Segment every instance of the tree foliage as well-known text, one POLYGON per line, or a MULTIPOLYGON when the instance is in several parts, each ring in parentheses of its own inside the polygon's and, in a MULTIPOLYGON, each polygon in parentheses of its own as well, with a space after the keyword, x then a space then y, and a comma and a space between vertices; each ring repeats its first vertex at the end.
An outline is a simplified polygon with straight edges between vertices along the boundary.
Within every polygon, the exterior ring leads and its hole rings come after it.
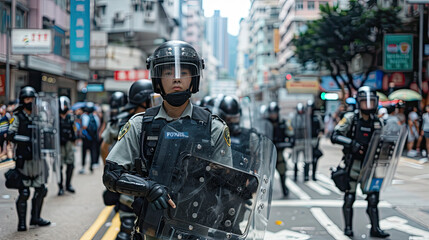
POLYGON ((398 15, 400 8, 396 7, 383 8, 374 4, 371 6, 353 0, 349 2, 349 9, 341 9, 338 5, 332 6, 328 4, 320 6, 321 19, 308 22, 308 27, 306 31, 301 33, 293 39, 293 43, 295 47, 295 53, 300 63, 304 64, 310 61, 316 63, 319 67, 328 69, 337 85, 341 88, 339 79, 344 82, 349 91, 359 88, 361 86, 355 86, 352 76, 350 68, 352 60, 357 54, 363 54, 370 55, 372 59, 368 69, 366 69, 362 84, 365 82, 369 73, 377 68, 377 63, 382 51, 382 42, 384 33, 393 32, 401 27, 401 21, 398 15), (342 76, 344 73, 347 77, 346 79, 342 76))

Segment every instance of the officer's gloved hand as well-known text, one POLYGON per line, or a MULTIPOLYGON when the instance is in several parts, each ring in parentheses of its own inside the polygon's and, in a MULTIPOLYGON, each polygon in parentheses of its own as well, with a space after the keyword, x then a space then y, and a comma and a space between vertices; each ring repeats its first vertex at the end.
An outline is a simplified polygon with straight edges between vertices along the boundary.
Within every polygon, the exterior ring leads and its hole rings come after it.
POLYGON ((351 145, 352 154, 353 153, 362 153, 359 151, 363 151, 364 150, 363 147, 365 147, 356 141, 353 141, 351 145))
POLYGON ((151 184, 150 189, 146 198, 150 203, 151 207, 157 210, 167 209, 169 205, 168 202, 170 199, 166 187, 160 184, 151 181, 151 184))

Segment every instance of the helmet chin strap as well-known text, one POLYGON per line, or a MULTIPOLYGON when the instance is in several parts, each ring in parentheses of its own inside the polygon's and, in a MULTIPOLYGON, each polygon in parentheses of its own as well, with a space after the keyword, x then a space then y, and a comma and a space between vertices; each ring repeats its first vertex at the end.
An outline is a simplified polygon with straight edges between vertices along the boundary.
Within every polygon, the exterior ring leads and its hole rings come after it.
POLYGON ((182 105, 191 97, 191 93, 188 88, 188 90, 180 92, 176 92, 164 95, 162 95, 163 99, 164 99, 171 105, 175 107, 178 107, 182 105))

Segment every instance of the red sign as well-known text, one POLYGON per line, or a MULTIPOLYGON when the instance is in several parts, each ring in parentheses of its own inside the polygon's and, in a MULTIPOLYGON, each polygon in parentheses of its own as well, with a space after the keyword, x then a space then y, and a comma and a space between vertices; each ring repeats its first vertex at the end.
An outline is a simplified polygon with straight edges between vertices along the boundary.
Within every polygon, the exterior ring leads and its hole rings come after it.
POLYGON ((0 96, 4 96, 5 94, 5 76, 4 74, 0 74, 0 96))
POLYGON ((147 70, 126 70, 124 71, 115 71, 114 74, 114 80, 119 81, 134 81, 142 79, 148 79, 149 77, 149 71, 147 70))

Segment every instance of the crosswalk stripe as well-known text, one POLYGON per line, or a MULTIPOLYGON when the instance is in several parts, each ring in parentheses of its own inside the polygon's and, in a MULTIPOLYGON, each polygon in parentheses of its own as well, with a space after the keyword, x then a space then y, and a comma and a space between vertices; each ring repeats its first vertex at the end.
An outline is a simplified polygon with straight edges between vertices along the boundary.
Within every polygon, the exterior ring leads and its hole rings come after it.
POLYGON ((309 181, 305 183, 306 185, 321 195, 322 195, 326 196, 331 194, 331 192, 323 187, 317 183, 312 181, 309 181))
POLYGON ((102 240, 113 240, 116 238, 119 231, 121 222, 120 223, 120 218, 119 213, 116 213, 113 219, 112 220, 110 227, 108 229, 101 239, 102 240))
MULTIPOLYGON (((344 203, 344 201, 339 199, 335 200, 331 199, 314 199, 312 200, 273 200, 271 204, 271 206, 276 207, 342 207, 344 203)), ((353 205, 353 207, 360 208, 366 208, 367 206, 367 201, 365 200, 356 200, 353 205)), ((380 201, 378 205, 379 208, 392 208, 391 204, 385 201, 380 201)))
POLYGON ((349 238, 343 234, 343 233, 338 226, 333 223, 332 221, 325 213, 321 208, 311 208, 310 210, 313 215, 317 220, 327 231, 334 239, 339 240, 349 240, 349 238))
POLYGON ((114 207, 115 206, 106 206, 101 212, 95 221, 90 227, 84 234, 80 239, 81 240, 90 240, 94 238, 100 228, 106 221, 112 211, 114 207))
POLYGON ((290 179, 286 178, 286 184, 290 191, 294 193, 299 199, 304 200, 309 200, 312 198, 300 188, 292 181, 290 179))

